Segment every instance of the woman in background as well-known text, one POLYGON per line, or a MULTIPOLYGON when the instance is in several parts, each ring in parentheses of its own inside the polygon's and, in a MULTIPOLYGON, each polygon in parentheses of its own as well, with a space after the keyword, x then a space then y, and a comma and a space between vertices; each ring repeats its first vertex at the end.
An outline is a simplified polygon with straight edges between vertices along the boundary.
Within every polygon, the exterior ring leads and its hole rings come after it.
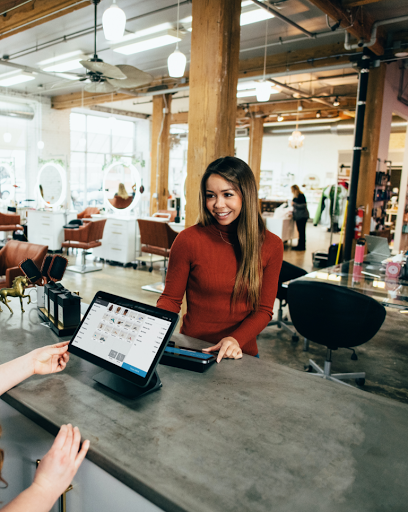
POLYGON ((301 251, 305 251, 306 247, 306 236, 305 232, 306 228, 306 224, 309 217, 309 212, 307 206, 305 195, 301 191, 297 185, 293 185, 291 189, 293 196, 292 204, 293 208, 293 219, 295 220, 299 236, 298 241, 298 245, 291 250, 301 251))
POLYGON ((211 163, 202 177, 199 198, 199 218, 197 224, 179 233, 172 245, 164 291, 157 303, 158 307, 178 313, 185 293, 187 297, 187 311, 180 333, 206 341, 212 345, 203 352, 218 352, 217 363, 224 358, 239 359, 243 353, 258 357, 256 337, 267 325, 271 319, 283 256, 283 245, 281 239, 267 230, 259 212, 257 188, 253 172, 245 162, 235 157, 223 157, 211 163))

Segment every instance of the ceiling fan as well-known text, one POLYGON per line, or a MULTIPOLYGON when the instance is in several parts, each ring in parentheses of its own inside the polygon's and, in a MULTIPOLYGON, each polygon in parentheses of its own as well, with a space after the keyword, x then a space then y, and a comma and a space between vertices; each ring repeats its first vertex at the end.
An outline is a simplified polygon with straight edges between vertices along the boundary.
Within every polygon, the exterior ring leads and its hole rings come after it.
POLYGON ((153 79, 152 75, 130 65, 112 65, 104 62, 98 57, 96 47, 97 17, 97 6, 101 0, 92 0, 94 7, 94 55, 92 59, 80 61, 80 64, 88 70, 86 74, 78 79, 81 81, 91 81, 85 88, 86 92, 99 93, 110 93, 122 88, 135 88, 150 83, 153 79))

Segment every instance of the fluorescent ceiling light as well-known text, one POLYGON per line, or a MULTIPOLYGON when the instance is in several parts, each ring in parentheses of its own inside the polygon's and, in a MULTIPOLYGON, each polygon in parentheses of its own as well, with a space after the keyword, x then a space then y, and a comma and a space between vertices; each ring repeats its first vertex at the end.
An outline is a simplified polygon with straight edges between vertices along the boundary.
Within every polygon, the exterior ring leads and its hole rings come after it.
POLYGON ((64 73, 57 73, 56 75, 59 77, 70 80, 78 80, 78 76, 74 75, 72 75, 64 73))
POLYGON ((0 76, 0 86, 6 87, 15 85, 26 82, 32 80, 36 78, 35 76, 29 73, 25 73, 19 72, 18 73, 12 72, 13 73, 8 73, 1 75, 0 76))
POLYGON ((259 8, 253 10, 241 13, 240 20, 240 25, 243 26, 254 23, 266 20, 275 17, 265 9, 259 8))
POLYGON ((80 60, 86 60, 86 56, 84 55, 79 58, 74 59, 70 60, 60 63, 55 63, 42 69, 47 72, 58 72, 60 73, 80 68, 82 65, 80 64, 80 60))
POLYGON ((83 51, 81 50, 77 50, 72 52, 71 52, 57 56, 54 57, 49 59, 44 60, 38 63, 39 66, 42 67, 52 63, 57 62, 63 61, 72 60, 72 57, 77 57, 75 56, 83 55, 83 51))
POLYGON ((183 35, 179 33, 179 37, 177 37, 177 31, 172 29, 160 33, 156 33, 154 37, 146 36, 141 39, 131 41, 127 44, 121 43, 116 45, 112 45, 113 51, 126 55, 130 55, 141 52, 164 46, 181 41, 183 35))
POLYGON ((252 96, 256 96, 256 89, 252 89, 250 90, 246 90, 238 91, 237 94, 237 98, 248 97, 252 96))

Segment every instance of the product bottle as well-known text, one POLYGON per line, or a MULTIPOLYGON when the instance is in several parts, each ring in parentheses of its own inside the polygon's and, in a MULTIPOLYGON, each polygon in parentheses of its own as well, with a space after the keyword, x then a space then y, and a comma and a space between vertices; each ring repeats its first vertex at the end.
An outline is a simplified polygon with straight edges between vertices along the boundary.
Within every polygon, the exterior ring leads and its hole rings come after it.
POLYGON ((365 238, 361 238, 357 241, 356 246, 354 260, 354 264, 356 265, 360 265, 363 263, 365 251, 365 238))

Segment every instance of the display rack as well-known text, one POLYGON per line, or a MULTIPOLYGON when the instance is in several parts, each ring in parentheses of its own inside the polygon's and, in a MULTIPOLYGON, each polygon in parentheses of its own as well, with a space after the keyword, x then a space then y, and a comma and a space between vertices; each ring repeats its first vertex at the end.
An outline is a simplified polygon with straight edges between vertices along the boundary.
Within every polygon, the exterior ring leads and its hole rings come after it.
POLYGON ((390 160, 384 160, 383 163, 386 167, 385 171, 381 169, 382 160, 378 159, 377 169, 376 174, 373 201, 373 208, 371 214, 372 220, 371 225, 370 234, 374 235, 387 237, 389 242, 391 241, 391 229, 386 225, 387 217, 387 204, 391 196, 391 188, 390 183, 392 163, 390 160))

